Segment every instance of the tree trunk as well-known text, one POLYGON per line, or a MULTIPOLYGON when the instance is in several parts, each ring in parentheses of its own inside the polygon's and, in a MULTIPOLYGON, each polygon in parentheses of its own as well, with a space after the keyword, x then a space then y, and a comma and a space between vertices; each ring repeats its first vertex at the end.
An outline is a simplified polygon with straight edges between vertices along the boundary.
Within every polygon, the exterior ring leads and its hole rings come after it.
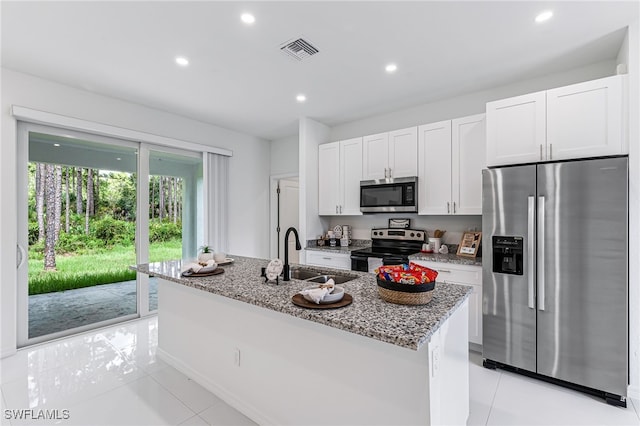
POLYGON ((94 197, 94 174, 93 169, 87 169, 87 202, 86 200, 87 207, 90 216, 93 217, 95 212, 94 197))
POLYGON ((95 217, 100 200, 99 196, 100 194, 100 182, 99 169, 95 169, 94 172, 94 194, 93 211, 92 213, 95 217))
POLYGON ((83 198, 82 191, 83 187, 82 176, 82 168, 78 167, 76 171, 76 213, 79 215, 81 215, 83 211, 83 198))
POLYGON ((167 187, 168 209, 168 213, 167 215, 170 221, 172 220, 173 206, 172 201, 173 203, 173 193, 172 188, 173 190, 172 184, 173 178, 171 177, 167 177, 167 187))
POLYGON ((164 216, 165 201, 164 196, 164 177, 160 175, 159 180, 159 218, 162 223, 164 216))
POLYGON ((38 227, 38 240, 41 241, 45 239, 44 204, 45 206, 45 194, 46 178, 45 165, 40 163, 36 163, 36 204, 38 227))
POLYGON ((177 223, 178 213, 177 209, 178 201, 178 186, 177 182, 178 178, 173 178, 173 182, 174 188, 173 192, 174 196, 173 211, 173 223, 175 224, 177 223))
POLYGON ((69 183, 70 175, 70 168, 66 167, 65 173, 66 171, 65 192, 66 196, 65 205, 65 232, 68 234, 70 230, 70 206, 69 208, 70 200, 70 181, 69 183))
POLYGON ((57 243, 59 236, 61 225, 61 218, 62 196, 62 168, 59 164, 54 166, 55 180, 55 225, 54 230, 55 234, 55 243, 57 243))
POLYGON ((91 206, 93 202, 93 173, 92 169, 87 169, 87 191, 85 215, 85 234, 89 236, 89 220, 91 212, 91 206))
POLYGON ((45 171, 46 215, 46 231, 45 240, 44 263, 44 269, 48 271, 56 269, 55 249, 55 224, 56 220, 55 213, 56 208, 55 206, 56 200, 54 166, 52 165, 45 165, 45 171))
POLYGON ((151 192, 150 197, 151 201, 150 206, 151 219, 155 218, 154 217, 155 209, 155 179, 152 175, 150 182, 150 188, 151 192))

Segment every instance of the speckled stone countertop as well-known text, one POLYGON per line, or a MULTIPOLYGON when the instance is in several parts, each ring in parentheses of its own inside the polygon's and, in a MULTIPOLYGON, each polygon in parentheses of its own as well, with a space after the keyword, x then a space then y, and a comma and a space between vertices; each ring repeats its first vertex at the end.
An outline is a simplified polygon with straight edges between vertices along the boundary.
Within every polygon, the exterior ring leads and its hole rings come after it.
POLYGON ((320 268, 303 265, 294 265, 320 272, 336 273, 354 276, 354 280, 341 284, 347 293, 353 295, 353 303, 343 308, 322 310, 302 308, 293 304, 291 298, 303 288, 310 286, 309 282, 293 279, 287 282, 280 281, 279 285, 272 283, 265 283, 264 278, 260 277, 260 268, 268 266, 268 260, 229 255, 236 262, 221 267, 226 271, 222 274, 208 277, 186 278, 181 276, 181 261, 170 261, 148 264, 142 264, 132 268, 142 272, 190 287, 251 304, 257 306, 311 321, 413 350, 418 350, 424 343, 428 342, 433 334, 441 325, 469 296, 472 287, 437 282, 432 300, 428 304, 420 306, 398 305, 383 301, 378 295, 374 274, 354 271, 345 271, 328 268, 320 268))
POLYGON ((312 246, 304 248, 305 250, 312 251, 318 251, 330 253, 336 253, 349 254, 353 251, 362 249, 367 247, 361 246, 348 246, 344 247, 338 246, 334 247, 326 246, 312 246))
POLYGON ((460 256, 451 253, 447 254, 425 253, 419 253, 414 255, 410 255, 409 258, 411 260, 420 260, 436 262, 449 263, 465 265, 482 266, 482 258, 480 257, 474 258, 470 257, 460 256))

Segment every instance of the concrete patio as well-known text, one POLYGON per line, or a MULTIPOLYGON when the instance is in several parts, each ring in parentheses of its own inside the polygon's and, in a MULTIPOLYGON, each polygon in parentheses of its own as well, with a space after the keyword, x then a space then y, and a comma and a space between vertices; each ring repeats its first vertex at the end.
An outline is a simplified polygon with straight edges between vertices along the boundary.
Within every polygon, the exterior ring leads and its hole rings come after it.
MULTIPOLYGON (((31 338, 86 325, 135 313, 137 300, 136 289, 136 280, 107 284, 66 291, 29 296, 29 337, 31 338)), ((149 310, 157 310, 157 282, 155 278, 150 278, 149 285, 149 310)))

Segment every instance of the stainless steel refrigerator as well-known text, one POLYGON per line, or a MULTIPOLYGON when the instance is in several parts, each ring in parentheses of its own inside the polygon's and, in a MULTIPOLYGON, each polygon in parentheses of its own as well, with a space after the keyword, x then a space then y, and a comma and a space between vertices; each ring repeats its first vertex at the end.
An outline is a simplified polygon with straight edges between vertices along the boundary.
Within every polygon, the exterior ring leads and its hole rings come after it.
POLYGON ((628 159, 624 157, 609 158, 496 168, 483 171, 483 355, 486 367, 512 367, 564 385, 578 385, 582 390, 599 393, 611 404, 626 405, 628 377, 628 159))

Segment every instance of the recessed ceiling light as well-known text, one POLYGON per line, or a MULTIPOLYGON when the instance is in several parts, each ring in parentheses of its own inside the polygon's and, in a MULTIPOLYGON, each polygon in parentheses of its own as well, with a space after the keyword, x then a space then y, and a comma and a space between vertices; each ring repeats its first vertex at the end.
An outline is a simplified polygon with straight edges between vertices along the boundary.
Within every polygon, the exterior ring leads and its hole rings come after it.
POLYGON ((394 73, 397 69, 397 65, 393 63, 389 63, 385 68, 385 71, 388 73, 394 73))
POLYGON ((553 15, 553 12, 549 10, 547 11, 542 12, 536 16, 535 20, 537 23, 541 23, 546 21, 550 19, 553 15))
POLYGON ((181 57, 176 57, 175 60, 177 64, 184 67, 185 66, 189 65, 189 62, 187 58, 183 57, 179 56, 181 57))
POLYGON ((299 102, 301 103, 306 101, 306 96, 303 94, 298 94, 296 97, 297 102, 299 102))
POLYGON ((241 15, 241 20, 246 24, 253 24, 255 21, 255 16, 249 13, 245 13, 241 15))
POLYGON ((121 157, 117 157, 116 159, 117 161, 121 161, 121 157))
POLYGON ((57 143, 52 144, 55 146, 53 147, 60 147, 60 145, 61 144, 57 143))

